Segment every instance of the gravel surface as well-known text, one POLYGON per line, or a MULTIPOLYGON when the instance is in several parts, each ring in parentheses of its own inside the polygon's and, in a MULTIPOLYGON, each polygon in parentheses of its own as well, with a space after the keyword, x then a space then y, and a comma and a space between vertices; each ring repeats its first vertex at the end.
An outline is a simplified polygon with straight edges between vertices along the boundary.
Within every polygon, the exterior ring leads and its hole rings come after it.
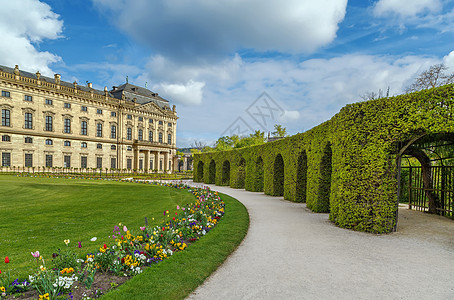
POLYGON ((408 210, 402 206, 399 210, 398 232, 392 234, 376 235, 338 228, 328 220, 328 214, 312 213, 305 204, 289 202, 280 197, 273 197, 257 193, 217 186, 209 186, 215 190, 233 196, 245 205, 250 215, 250 226, 247 236, 239 247, 216 272, 211 275, 188 299, 396 299, 454 299, 454 221, 446 218, 408 210))

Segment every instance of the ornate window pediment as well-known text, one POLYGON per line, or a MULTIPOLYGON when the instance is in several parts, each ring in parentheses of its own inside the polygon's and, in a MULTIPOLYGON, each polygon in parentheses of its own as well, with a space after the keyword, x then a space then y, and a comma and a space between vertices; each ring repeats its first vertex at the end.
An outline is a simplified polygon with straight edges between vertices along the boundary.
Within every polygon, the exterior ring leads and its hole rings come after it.
POLYGON ((0 104, 0 109, 7 109, 12 110, 14 107, 8 104, 0 104))

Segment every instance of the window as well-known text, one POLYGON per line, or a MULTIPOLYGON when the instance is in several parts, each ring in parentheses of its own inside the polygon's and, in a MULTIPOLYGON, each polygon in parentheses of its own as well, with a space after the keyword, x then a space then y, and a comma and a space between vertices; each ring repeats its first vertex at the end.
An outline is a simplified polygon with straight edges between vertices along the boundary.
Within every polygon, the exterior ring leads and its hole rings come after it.
POLYGON ((64 119, 64 133, 71 133, 71 120, 69 119, 64 119))
POLYGON ((45 99, 45 104, 48 105, 53 105, 53 100, 49 99, 45 99))
POLYGON ((53 131, 53 117, 51 116, 46 116, 45 119, 45 130, 48 131, 53 131))
POLYGON ((138 131, 138 140, 141 141, 143 140, 143 131, 144 130, 140 129, 138 131))
POLYGON ((32 96, 28 95, 25 95, 24 98, 25 101, 32 101, 32 96))
POLYGON ((31 129, 33 128, 32 123, 32 113, 25 113, 25 122, 24 127, 27 129, 31 129))
POLYGON ((6 167, 10 167, 11 165, 11 153, 9 152, 3 152, 2 155, 2 166, 6 167))
POLYGON ((30 137, 25 137, 25 143, 33 143, 33 139, 30 137))
POLYGON ((102 168, 102 157, 97 157, 97 168, 100 169, 102 168))
POLYGON ((132 119, 132 115, 129 115, 128 113, 127 118, 127 119, 131 120, 132 119))
POLYGON ((81 111, 87 112, 87 107, 85 106, 81 106, 81 111))
POLYGON ((87 148, 87 143, 86 142, 82 142, 81 144, 81 148, 87 148))
POLYGON ((64 146, 71 146, 71 142, 69 141, 64 141, 64 146))
POLYGON ((81 124, 81 135, 87 135, 87 121, 82 121, 81 124))
POLYGON ((127 146, 127 151, 132 151, 132 147, 131 146, 127 146))
POLYGON ((159 121, 159 125, 163 125, 163 121, 159 121))
POLYGON ((72 167, 71 166, 71 156, 64 156, 64 162, 63 167, 68 168, 72 167))
POLYGON ((149 141, 152 142, 153 142, 153 132, 151 131, 149 131, 149 141))
POLYGON ((81 156, 81 168, 87 168, 87 157, 85 156, 81 156))
POLYGON ((116 145, 111 145, 111 150, 116 150, 116 145))
POLYGON ((161 133, 159 133, 159 141, 158 139, 159 143, 163 143, 163 134, 161 133))
POLYGON ((131 169, 132 167, 132 159, 128 158, 127 161, 127 169, 131 169))
POLYGON ((138 120, 139 121, 143 121, 143 117, 139 117, 138 120))
POLYGON ((111 158, 111 167, 112 169, 116 168, 116 158, 111 158))
POLYGON ((8 91, 2 91, 1 94, 2 97, 6 97, 10 98, 10 92, 8 91))
POLYGON ((25 155, 25 159, 24 163, 25 167, 32 167, 33 165, 33 154, 27 153, 25 155))
POLYGON ((6 135, 3 135, 2 137, 2 141, 8 142, 12 141, 11 140, 10 136, 6 135))
POLYGON ((127 140, 132 140, 132 129, 131 128, 127 128, 127 140))
POLYGON ((45 166, 48 167, 52 167, 53 165, 53 155, 46 155, 45 160, 45 166))
POLYGON ((98 143, 97 145, 97 149, 102 149, 102 144, 98 143))
POLYGON ((114 138, 112 139, 116 138, 116 127, 117 126, 113 125, 111 127, 111 138, 114 138))
POLYGON ((149 123, 152 124, 153 123, 153 119, 149 119, 149 123))
POLYGON ((172 139, 171 134, 168 134, 168 144, 171 145, 172 139))
POLYGON ((102 137, 102 123, 97 123, 97 132, 96 136, 98 137, 102 137))
POLYGON ((102 114, 102 109, 97 109, 97 114, 102 114))
POLYGON ((53 145, 53 140, 49 139, 46 139, 45 144, 48 145, 53 145))
POLYGON ((168 125, 168 127, 172 127, 172 123, 169 122, 168 125))
POLYGON ((64 103, 64 108, 70 109, 71 108, 71 104, 69 103, 64 103))
POLYGON ((7 127, 11 126, 10 119, 10 110, 6 109, 2 109, 2 126, 9 126, 7 127))
POLYGON ((116 117, 116 112, 111 112, 111 117, 116 117))

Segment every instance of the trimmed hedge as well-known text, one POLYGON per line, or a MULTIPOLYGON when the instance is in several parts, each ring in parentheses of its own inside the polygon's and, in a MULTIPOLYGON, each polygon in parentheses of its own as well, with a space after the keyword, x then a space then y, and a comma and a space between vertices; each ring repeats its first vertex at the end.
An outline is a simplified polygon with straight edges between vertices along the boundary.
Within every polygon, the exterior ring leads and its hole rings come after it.
POLYGON ((245 189, 251 191, 262 191, 269 195, 283 195, 285 199, 293 201, 306 201, 308 208, 315 212, 329 212, 331 220, 341 227, 362 231, 378 233, 391 232, 396 224, 397 194, 397 167, 396 160, 402 147, 412 141, 416 141, 418 137, 454 132, 454 85, 449 85, 438 88, 387 98, 356 103, 345 106, 331 119, 303 133, 261 145, 219 152, 202 153, 194 156, 194 181, 222 183, 223 163, 228 160, 230 167, 230 187, 241 188, 243 175, 245 189), (245 166, 240 168, 240 163, 244 158, 245 166), (213 162, 215 170, 211 171, 211 162, 213 162), (199 172, 198 167, 203 166, 203 172, 199 172))

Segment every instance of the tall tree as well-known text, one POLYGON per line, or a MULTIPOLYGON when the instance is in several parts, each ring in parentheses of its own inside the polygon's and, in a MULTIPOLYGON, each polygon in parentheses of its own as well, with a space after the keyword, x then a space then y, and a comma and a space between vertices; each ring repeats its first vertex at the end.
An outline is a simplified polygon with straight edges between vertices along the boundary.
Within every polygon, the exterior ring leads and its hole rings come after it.
POLYGON ((409 86, 406 91, 409 92, 413 92, 418 91, 424 89, 428 89, 452 83, 454 83, 454 73, 448 74, 445 71, 449 68, 442 64, 435 64, 428 69, 424 71, 416 78, 414 83, 409 86))
POLYGON ((275 131, 271 133, 274 137, 285 137, 287 135, 286 130, 286 128, 279 124, 275 124, 274 127, 275 131))

